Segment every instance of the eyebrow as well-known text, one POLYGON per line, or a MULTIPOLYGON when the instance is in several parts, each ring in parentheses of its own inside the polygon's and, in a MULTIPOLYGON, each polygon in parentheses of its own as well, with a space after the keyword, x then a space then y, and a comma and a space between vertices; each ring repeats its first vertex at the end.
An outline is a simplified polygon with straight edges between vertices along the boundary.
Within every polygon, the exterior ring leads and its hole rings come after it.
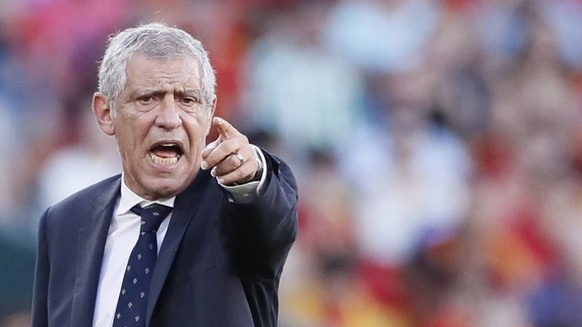
POLYGON ((202 94, 202 90, 200 89, 189 89, 179 90, 173 89, 173 93, 172 90, 163 90, 157 89, 145 88, 143 89, 138 89, 132 94, 133 98, 136 98, 144 96, 160 96, 165 94, 169 92, 171 92, 174 94, 181 95, 193 94, 199 96, 203 95, 202 94))

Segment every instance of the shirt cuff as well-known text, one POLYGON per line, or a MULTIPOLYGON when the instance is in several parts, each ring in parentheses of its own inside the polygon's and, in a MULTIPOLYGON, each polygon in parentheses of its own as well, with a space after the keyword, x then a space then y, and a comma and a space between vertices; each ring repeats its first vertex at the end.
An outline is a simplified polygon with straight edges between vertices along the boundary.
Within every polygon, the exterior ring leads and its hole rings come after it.
POLYGON ((254 201, 257 197, 264 184, 266 179, 266 175, 267 167, 266 160, 261 150, 256 146, 251 144, 251 147, 254 149, 257 159, 261 161, 263 167, 260 179, 257 181, 253 181, 242 184, 236 185, 225 185, 220 183, 218 184, 227 191, 229 195, 228 199, 230 203, 244 204, 248 204, 254 201))

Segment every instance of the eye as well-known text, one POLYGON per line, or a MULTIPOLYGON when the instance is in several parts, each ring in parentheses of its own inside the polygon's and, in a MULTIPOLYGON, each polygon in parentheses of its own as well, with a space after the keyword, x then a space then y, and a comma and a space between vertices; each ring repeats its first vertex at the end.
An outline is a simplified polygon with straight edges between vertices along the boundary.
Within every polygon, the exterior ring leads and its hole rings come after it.
POLYGON ((195 97, 191 97, 187 96, 186 97, 182 97, 181 100, 182 103, 188 106, 193 106, 197 105, 201 103, 199 99, 195 97))
POLYGON ((145 95, 140 97, 136 100, 141 104, 144 105, 148 105, 152 103, 154 99, 154 97, 149 95, 145 95))

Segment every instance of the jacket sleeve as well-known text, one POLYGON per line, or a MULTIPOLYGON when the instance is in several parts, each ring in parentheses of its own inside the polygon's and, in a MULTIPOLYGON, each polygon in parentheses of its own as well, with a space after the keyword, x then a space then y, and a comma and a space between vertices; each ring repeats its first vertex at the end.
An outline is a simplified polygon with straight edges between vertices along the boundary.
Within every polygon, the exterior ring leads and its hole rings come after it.
POLYGON ((297 235, 298 225, 298 193, 295 179, 289 167, 279 159, 263 151, 267 164, 267 174, 265 183, 261 189, 257 198, 252 202, 247 204, 227 203, 225 211, 226 229, 235 267, 242 276, 271 280, 279 278, 289 251, 297 235))

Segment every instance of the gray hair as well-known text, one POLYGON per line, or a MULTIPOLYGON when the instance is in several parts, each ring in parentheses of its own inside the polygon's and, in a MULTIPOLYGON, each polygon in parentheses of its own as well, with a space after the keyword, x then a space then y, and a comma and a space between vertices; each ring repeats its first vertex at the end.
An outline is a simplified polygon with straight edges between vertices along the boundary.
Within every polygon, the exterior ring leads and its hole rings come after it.
POLYGON ((192 56, 199 61, 203 92, 204 98, 209 106, 215 99, 216 77, 208 56, 201 42, 183 30, 168 26, 162 23, 151 23, 132 28, 129 28, 111 36, 102 61, 99 68, 99 91, 109 99, 112 112, 115 114, 115 107, 117 98, 127 84, 127 63, 132 56, 139 53, 155 59, 171 59, 184 56, 192 56))

